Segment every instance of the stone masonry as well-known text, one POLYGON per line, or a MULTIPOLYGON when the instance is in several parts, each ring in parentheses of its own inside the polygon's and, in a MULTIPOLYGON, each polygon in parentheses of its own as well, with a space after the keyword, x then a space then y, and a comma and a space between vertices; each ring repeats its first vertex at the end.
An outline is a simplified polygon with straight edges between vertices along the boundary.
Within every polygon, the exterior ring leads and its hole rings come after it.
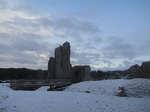
POLYGON ((66 42, 62 45, 64 46, 61 46, 55 49, 55 57, 56 58, 50 57, 50 59, 48 63, 48 77, 51 79, 70 79, 72 78, 71 74, 71 70, 70 57, 70 46, 69 42, 66 42))
POLYGON ((48 62, 48 78, 51 79, 70 79, 74 82, 78 82, 86 80, 89 80, 90 78, 90 67, 88 66, 78 66, 72 67, 70 61, 70 55, 71 51, 70 48, 70 44, 69 42, 65 42, 62 46, 59 46, 59 47, 55 49, 55 57, 50 57, 50 58, 48 62))
POLYGON ((77 82, 89 80, 91 79, 90 74, 91 69, 90 68, 89 66, 74 66, 72 70, 73 70, 73 82, 77 82))

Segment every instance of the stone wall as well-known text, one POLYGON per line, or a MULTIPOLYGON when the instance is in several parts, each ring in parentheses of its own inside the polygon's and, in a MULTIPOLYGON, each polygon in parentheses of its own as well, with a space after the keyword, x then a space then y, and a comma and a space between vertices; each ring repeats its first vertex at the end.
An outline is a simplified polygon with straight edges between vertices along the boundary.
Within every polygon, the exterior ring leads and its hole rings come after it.
POLYGON ((88 80, 90 79, 90 67, 88 66, 78 66, 72 67, 70 61, 70 55, 71 51, 70 48, 70 44, 69 42, 65 42, 62 46, 59 46, 59 47, 55 49, 55 57, 50 57, 48 64, 48 78, 51 79, 72 79, 73 82, 78 82, 88 80))
POLYGON ((55 58, 51 57, 50 58, 48 64, 48 78, 51 79, 55 79, 55 58))
POLYGON ((72 75, 71 71, 70 56, 70 46, 69 42, 66 42, 62 45, 64 46, 59 46, 59 47, 55 49, 55 55, 54 59, 53 57, 50 57, 48 64, 48 78, 53 79, 68 79, 72 78, 71 73, 72 75))
POLYGON ((77 82, 89 80, 91 79, 90 75, 90 71, 91 71, 89 66, 77 66, 73 67, 72 71, 73 69, 73 82, 77 82))
POLYGON ((69 42, 67 42, 62 45, 64 46, 61 46, 55 49, 55 67, 56 75, 55 73, 56 78, 60 79, 64 78, 62 79, 67 79, 69 78, 70 80, 71 76, 71 71, 70 56, 70 46, 69 42))

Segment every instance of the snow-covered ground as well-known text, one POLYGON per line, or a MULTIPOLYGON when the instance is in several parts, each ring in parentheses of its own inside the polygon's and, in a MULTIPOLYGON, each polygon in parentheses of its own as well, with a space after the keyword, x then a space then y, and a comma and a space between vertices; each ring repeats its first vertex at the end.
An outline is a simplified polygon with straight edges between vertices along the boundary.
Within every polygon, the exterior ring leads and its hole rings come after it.
POLYGON ((9 88, 9 84, 7 83, 1 83, 0 86, 0 112, 149 112, 150 110, 150 79, 136 79, 128 80, 122 79, 118 79, 117 80, 113 80, 91 81, 87 81, 71 85, 63 91, 55 92, 50 91, 46 91, 48 87, 42 87, 35 91, 15 91, 9 88), (114 96, 117 94, 119 86, 120 87, 125 87, 126 92, 129 97, 122 97, 114 96))
POLYGON ((140 79, 136 78, 138 79, 127 80, 123 79, 114 80, 110 80, 94 81, 90 81, 78 83, 71 86, 66 89, 65 90, 65 91, 76 92, 87 92, 87 91, 93 94, 102 95, 113 96, 117 95, 119 91, 118 88, 120 87, 124 87, 126 93, 128 97, 149 97, 150 99, 150 79, 140 79))

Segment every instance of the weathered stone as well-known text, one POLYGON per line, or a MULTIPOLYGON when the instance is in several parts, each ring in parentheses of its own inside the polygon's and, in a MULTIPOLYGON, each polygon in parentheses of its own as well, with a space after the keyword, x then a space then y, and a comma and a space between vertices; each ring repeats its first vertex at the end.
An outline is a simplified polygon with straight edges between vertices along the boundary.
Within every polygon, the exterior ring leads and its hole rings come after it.
POLYGON ((55 58, 51 57, 50 58, 48 64, 48 78, 53 79, 55 79, 55 58))
POLYGON ((70 46, 69 42, 67 42, 62 45, 64 46, 59 46, 61 47, 55 49, 55 65, 56 71, 55 69, 56 73, 56 78, 60 79, 64 78, 65 79, 71 78, 71 71, 70 56, 70 46))
POLYGON ((76 66, 74 67, 73 68, 73 81, 76 82, 84 81, 92 79, 90 77, 90 75, 91 71, 90 73, 90 67, 88 66, 76 66))
POLYGON ((48 65, 48 78, 53 79, 71 79, 72 77, 71 67, 70 60, 70 46, 69 42, 65 42, 63 45, 64 46, 61 46, 55 49, 55 55, 54 59, 52 56, 49 60, 48 65))
POLYGON ((61 46, 55 49, 55 58, 51 57, 48 63, 48 78, 53 79, 71 79, 75 82, 78 82, 88 80, 90 79, 90 67, 88 66, 76 66, 72 68, 72 67, 70 63, 70 43, 68 42, 66 42, 62 45, 64 46, 61 46))

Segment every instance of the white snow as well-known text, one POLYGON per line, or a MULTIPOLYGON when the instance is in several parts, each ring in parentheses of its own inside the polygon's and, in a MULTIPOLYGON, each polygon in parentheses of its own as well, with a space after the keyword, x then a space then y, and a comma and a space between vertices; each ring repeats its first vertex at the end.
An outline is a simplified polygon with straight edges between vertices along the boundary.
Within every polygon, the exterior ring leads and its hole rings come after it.
POLYGON ((150 98, 148 94, 150 90, 150 79, 134 79, 130 80, 118 79, 117 80, 113 80, 93 81, 88 81, 75 84, 72 85, 67 88, 63 91, 59 92, 46 91, 48 87, 42 87, 35 91, 15 91, 10 89, 8 83, 1 83, 0 86, 0 112, 149 112, 150 110, 150 98), (133 94, 129 97, 121 97, 115 96, 116 91, 117 92, 119 85, 120 87, 124 86, 128 89, 130 90, 127 92, 133 94), (137 98, 139 97, 134 96, 134 90, 139 89, 137 92, 142 95, 143 95, 142 98, 137 98), (91 93, 86 93, 88 91, 91 93))
POLYGON ((47 91, 47 89, 51 88, 48 86, 44 86, 42 87, 41 87, 35 91, 47 91))
POLYGON ((150 97, 150 79, 144 79, 136 78, 138 79, 127 80, 123 79, 111 80, 93 81, 87 81, 75 84, 71 86, 66 89, 65 90, 65 91, 80 92, 85 92, 87 91, 94 94, 100 95, 115 96, 117 94, 119 86, 120 87, 124 87, 128 97, 150 97))

